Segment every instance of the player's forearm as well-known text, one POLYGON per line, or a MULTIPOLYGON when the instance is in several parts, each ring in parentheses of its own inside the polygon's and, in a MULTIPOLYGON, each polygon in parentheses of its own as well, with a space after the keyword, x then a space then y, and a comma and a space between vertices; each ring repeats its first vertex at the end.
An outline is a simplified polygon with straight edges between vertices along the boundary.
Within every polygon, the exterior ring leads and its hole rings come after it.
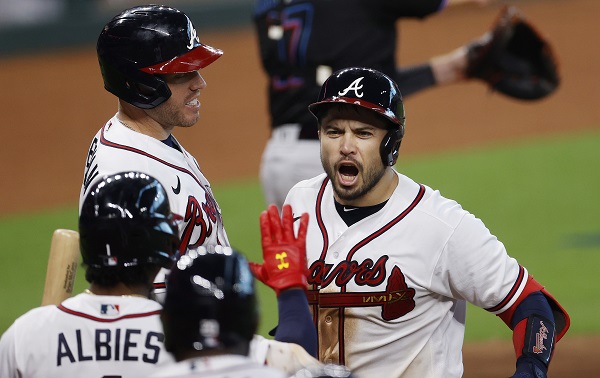
POLYGON ((431 65, 427 64, 416 65, 402 68, 397 70, 397 74, 396 81, 403 97, 405 97, 436 85, 434 74, 431 65))
POLYGON ((434 86, 438 86, 451 84, 459 82, 465 79, 465 71, 467 63, 467 51, 466 47, 462 46, 444 54, 433 57, 428 63, 420 64, 402 68, 397 70, 397 82, 403 96, 406 96, 434 86))
POLYGON ((279 319, 275 339, 279 341, 295 343, 303 347, 311 356, 316 357, 317 343, 316 332, 309 309, 308 301, 304 290, 298 289, 289 289, 281 292, 278 297, 279 319))
POLYGON ((556 327, 552 310, 544 295, 538 291, 529 295, 520 303, 512 317, 511 325, 513 329, 513 342, 517 359, 515 376, 519 373, 533 373, 539 377, 544 377, 546 373, 552 356, 555 340, 555 331, 556 327))

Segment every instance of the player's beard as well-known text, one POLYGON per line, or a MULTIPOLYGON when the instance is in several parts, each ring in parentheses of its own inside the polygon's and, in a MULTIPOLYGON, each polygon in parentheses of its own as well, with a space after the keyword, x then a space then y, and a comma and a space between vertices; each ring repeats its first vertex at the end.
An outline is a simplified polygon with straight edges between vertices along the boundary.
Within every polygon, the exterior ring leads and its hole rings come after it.
POLYGON ((186 109, 182 110, 180 105, 175 104, 169 101, 167 101, 154 109, 154 114, 153 118, 158 121, 162 125, 167 126, 171 128, 176 127, 190 127, 196 124, 200 116, 198 111, 194 114, 188 111, 186 113, 186 109))
POLYGON ((353 160, 358 169, 358 175, 359 179, 357 185, 353 186, 349 188, 340 184, 338 174, 338 168, 339 162, 336 164, 329 164, 329 162, 321 156, 322 163, 326 173, 332 183, 333 189, 340 200, 347 201, 352 201, 363 196, 374 188, 381 180, 385 173, 386 167, 382 164, 375 164, 369 169, 365 169, 363 164, 353 160))

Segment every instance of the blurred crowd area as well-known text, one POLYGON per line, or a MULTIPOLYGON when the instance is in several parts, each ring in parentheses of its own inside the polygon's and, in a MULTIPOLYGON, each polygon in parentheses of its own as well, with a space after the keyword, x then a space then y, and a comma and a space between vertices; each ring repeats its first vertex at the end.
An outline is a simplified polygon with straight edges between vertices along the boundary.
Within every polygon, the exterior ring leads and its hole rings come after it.
POLYGON ((176 7, 184 7, 199 6, 218 3, 239 3, 244 1, 236 0, 175 0, 131 0, 0 0, 0 28, 8 28, 18 26, 36 25, 40 24, 57 22, 66 17, 75 16, 82 16, 99 13, 106 14, 116 14, 125 9, 136 5, 149 4, 161 4, 170 5, 176 7))

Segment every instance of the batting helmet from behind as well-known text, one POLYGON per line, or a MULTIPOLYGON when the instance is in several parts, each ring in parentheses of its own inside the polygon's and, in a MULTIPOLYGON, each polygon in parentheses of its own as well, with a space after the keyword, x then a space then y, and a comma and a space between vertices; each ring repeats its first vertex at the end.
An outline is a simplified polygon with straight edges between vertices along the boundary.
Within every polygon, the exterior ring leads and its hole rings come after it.
POLYGON ((167 194, 163 186, 154 178, 146 174, 137 172, 123 172, 99 178, 92 184, 82 205, 79 221, 80 247, 83 263, 94 268, 122 268, 150 264, 170 268, 176 260, 178 253, 179 238, 177 224, 171 212, 167 194))
POLYGON ((191 350, 201 351, 212 350, 234 350, 244 354, 248 353, 250 341, 256 332, 259 320, 259 315, 253 277, 246 260, 241 254, 229 247, 217 246, 203 246, 196 249, 189 250, 178 261, 169 274, 167 282, 167 292, 162 314, 162 318, 165 335, 165 348, 177 357, 179 353, 191 350))

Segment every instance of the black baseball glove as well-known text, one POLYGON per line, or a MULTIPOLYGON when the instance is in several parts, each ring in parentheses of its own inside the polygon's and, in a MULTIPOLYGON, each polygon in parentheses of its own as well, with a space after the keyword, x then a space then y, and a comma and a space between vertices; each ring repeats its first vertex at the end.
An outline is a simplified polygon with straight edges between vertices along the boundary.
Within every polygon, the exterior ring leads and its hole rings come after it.
POLYGON ((549 43, 532 25, 519 10, 512 6, 506 6, 502 10, 490 31, 468 46, 466 77, 484 80, 492 89, 511 97, 524 100, 534 100, 544 98, 556 90, 560 82, 556 57, 549 43))

